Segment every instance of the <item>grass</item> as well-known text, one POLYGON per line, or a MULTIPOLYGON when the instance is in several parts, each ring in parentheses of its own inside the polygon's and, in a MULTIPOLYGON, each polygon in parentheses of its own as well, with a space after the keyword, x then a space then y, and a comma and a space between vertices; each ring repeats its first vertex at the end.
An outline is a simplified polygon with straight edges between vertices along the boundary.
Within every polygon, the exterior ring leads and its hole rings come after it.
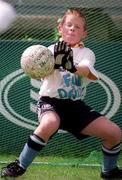
MULTIPOLYGON (((22 180, 26 179, 31 180, 33 179, 38 180, 56 180, 99 180, 99 170, 95 168, 94 169, 92 168, 70 167, 55 167, 41 166, 39 167, 35 166, 31 166, 28 170, 26 174, 24 175, 23 176, 22 180), (30 173, 31 171, 31 175, 30 173)), ((19 179, 21 180, 21 178, 19 179)))
MULTIPOLYGON (((90 167, 80 166, 79 164, 81 160, 82 163, 81 159, 77 158, 72 158, 54 157, 44 157, 38 156, 35 160, 34 162, 28 169, 24 175, 18 178, 14 178, 14 179, 21 180, 99 180, 99 171, 100 167, 90 167)), ((0 168, 6 166, 6 162, 10 162, 17 158, 15 155, 7 155, 1 154, 0 157, 1 164, 0 162, 0 168)), ((87 159, 89 162, 88 158, 85 160, 87 163, 87 159)), ((10 179, 12 180, 12 178, 8 178, 10 179)))
MULTIPOLYGON (((23 180, 100 180, 99 173, 99 168, 87 167, 74 167, 66 166, 68 167, 60 166, 53 166, 35 165, 31 165, 28 169, 26 173, 22 176, 18 178, 14 178, 14 179, 23 180)), ((0 166, 1 168, 1 164, 0 166)), ((10 179, 12 180, 12 178, 10 179)))
MULTIPOLYGON (((101 180, 100 175, 100 170, 101 154, 98 154, 100 153, 93 151, 89 156, 84 159, 84 158, 75 158, 55 157, 44 157, 38 156, 33 163, 28 169, 24 175, 18 178, 14 178, 14 179, 21 180, 101 180), (96 164, 97 164, 97 166, 93 166, 96 164)), ((16 156, 12 155, 7 155, 1 154, 0 157, 0 168, 7 165, 6 164, 6 163, 12 161, 17 158, 16 156)), ((119 163, 121 166, 122 168, 122 159, 120 159, 119 163)), ((10 179, 12 180, 12 178, 8 178, 10 179)))

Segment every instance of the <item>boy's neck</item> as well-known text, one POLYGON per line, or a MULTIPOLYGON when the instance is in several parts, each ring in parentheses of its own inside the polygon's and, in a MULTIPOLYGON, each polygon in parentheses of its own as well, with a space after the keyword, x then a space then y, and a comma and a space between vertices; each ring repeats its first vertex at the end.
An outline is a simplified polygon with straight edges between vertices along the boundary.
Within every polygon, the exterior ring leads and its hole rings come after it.
MULTIPOLYGON (((80 42, 75 44, 71 44, 69 45, 73 48, 77 48, 78 47, 83 48, 84 46, 84 44, 81 40, 80 42)), ((63 41, 62 37, 61 39, 60 37, 59 41, 63 41)))
POLYGON ((84 43, 82 41, 76 44, 70 46, 72 47, 75 48, 79 47, 82 48, 84 47, 84 43))

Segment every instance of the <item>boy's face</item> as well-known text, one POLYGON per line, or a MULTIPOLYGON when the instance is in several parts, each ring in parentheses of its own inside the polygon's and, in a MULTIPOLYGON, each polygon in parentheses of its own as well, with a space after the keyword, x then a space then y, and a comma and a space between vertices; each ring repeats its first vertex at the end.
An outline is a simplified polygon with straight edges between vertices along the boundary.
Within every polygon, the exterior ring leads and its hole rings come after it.
POLYGON ((87 31, 84 30, 84 22, 81 17, 79 17, 75 15, 67 15, 67 16, 64 23, 59 28, 59 32, 61 35, 63 40, 69 44, 72 45, 74 45, 78 43, 87 36, 87 31))

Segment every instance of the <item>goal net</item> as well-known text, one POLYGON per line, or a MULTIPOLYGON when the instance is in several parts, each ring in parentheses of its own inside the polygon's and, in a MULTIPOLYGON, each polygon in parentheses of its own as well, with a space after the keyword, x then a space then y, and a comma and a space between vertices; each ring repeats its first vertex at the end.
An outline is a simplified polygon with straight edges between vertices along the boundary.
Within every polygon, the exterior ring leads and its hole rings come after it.
MULTIPOLYGON (((54 0, 46 1, 36 0, 37 1, 29 0, 8 0, 15 8, 18 15, 16 20, 13 24, 11 28, 4 33, 0 35, 0 119, 1 123, 0 130, 1 139, 0 144, 0 153, 13 154, 18 154, 21 150, 28 137, 33 131, 38 124, 36 109, 36 104, 40 85, 40 81, 28 78, 22 71, 20 67, 20 58, 23 51, 31 45, 40 44, 47 46, 56 41, 57 35, 56 27, 57 25, 57 21, 68 7, 82 7, 87 17, 88 29, 88 38, 84 41, 85 45, 93 50, 96 56, 96 68, 99 72, 101 79, 98 83, 93 83, 88 87, 85 101, 95 109, 104 114, 113 121, 116 122, 122 129, 122 106, 121 102, 122 82, 122 50, 121 52, 122 44, 122 3, 118 0, 105 1, 97 0, 92 1, 76 0, 54 0)), ((82 157, 88 157, 92 154, 95 158, 97 153, 101 153, 101 143, 99 139, 94 137, 90 137, 84 140, 80 141, 67 132, 59 130, 57 134, 50 140, 48 144, 41 153, 42 158, 46 156, 55 157, 60 157, 64 158, 64 163, 82 163, 78 160, 82 157)))

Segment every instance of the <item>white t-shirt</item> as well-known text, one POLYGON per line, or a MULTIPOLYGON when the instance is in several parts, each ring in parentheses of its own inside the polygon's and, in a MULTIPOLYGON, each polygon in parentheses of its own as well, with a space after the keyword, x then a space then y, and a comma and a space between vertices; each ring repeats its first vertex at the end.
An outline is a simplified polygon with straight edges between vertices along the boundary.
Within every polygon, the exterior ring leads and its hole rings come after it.
MULTIPOLYGON (((62 69, 56 69, 52 74, 44 78, 44 79, 42 82, 42 84, 39 93, 40 96, 45 96, 54 97, 60 99, 70 99, 74 100, 83 99, 84 96, 86 92, 86 88, 90 81, 88 78, 79 76, 66 70, 62 69)), ((87 65, 91 72, 98 78, 98 76, 96 70, 94 69, 95 59, 95 55, 93 51, 88 48, 84 47, 85 48, 76 47, 78 48, 74 47, 76 48, 72 48, 73 52, 73 60, 75 65, 80 65, 84 64, 87 65)), ((54 55, 54 45, 52 45, 48 47, 54 55)))

